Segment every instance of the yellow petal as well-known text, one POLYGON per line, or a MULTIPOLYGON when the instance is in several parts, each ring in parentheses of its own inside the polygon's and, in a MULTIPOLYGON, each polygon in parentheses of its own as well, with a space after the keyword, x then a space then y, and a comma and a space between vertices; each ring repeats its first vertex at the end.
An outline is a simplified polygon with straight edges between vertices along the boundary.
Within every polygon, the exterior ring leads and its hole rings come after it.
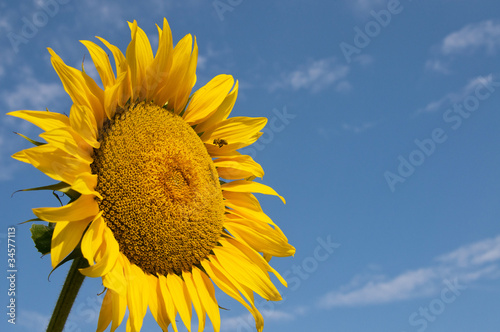
POLYGON ((123 295, 121 296, 126 296, 127 290, 128 282, 125 276, 125 272, 123 267, 125 264, 129 264, 128 260, 124 256, 124 255, 120 253, 114 266, 107 274, 102 277, 103 284, 105 288, 111 289, 117 293, 123 295))
POLYGON ((170 324, 167 313, 165 307, 163 297, 162 299, 160 284, 159 286, 160 279, 154 276, 150 275, 146 276, 150 287, 150 292, 149 290, 150 297, 148 302, 150 311, 157 322, 162 329, 162 330, 167 331, 170 324))
POLYGON ((40 136, 53 146, 54 146, 63 151, 88 163, 92 163, 93 159, 91 155, 93 152, 93 148, 85 141, 70 127, 66 127, 64 128, 59 128, 44 132, 40 136))
POLYGON ((69 254, 75 249, 82 237, 84 231, 92 219, 88 218, 83 220, 67 222, 58 222, 55 227, 51 242, 51 257, 52 267, 54 268, 69 254))
POLYGON ((252 181, 238 180, 229 182, 222 185, 221 187, 223 191, 238 192, 246 192, 259 193, 269 195, 273 195, 277 196, 285 203, 286 203, 285 199, 281 196, 272 188, 263 184, 252 181))
POLYGON ((137 88, 133 93, 132 98, 145 98, 145 92, 143 88, 143 82, 146 74, 146 70, 151 64, 153 60, 153 55, 149 41, 144 31, 136 25, 138 24, 134 19, 134 23, 128 23, 131 30, 131 41, 128 47, 127 46, 126 56, 130 69, 132 82, 133 86, 137 88))
POLYGON ((221 240, 221 244, 229 250, 233 251, 237 249, 252 261, 256 265, 263 271, 272 272, 285 287, 287 286, 287 283, 277 271, 269 265, 267 261, 257 252, 253 249, 237 240, 233 238, 225 238, 221 240))
POLYGON ((218 75, 194 93, 183 117, 185 121, 191 125, 199 123, 205 120, 216 112, 218 108, 224 100, 234 84, 234 80, 232 76, 228 75, 218 75))
POLYGON ((214 160, 214 165, 216 166, 219 177, 230 180, 242 179, 247 178, 251 176, 260 177, 264 177, 264 172, 261 166, 253 160, 250 156, 246 155, 237 155, 233 156, 227 156, 218 158, 214 160))
POLYGON ((94 43, 90 41, 84 40, 79 41, 85 45, 88 50, 90 54, 94 64, 100 76, 104 89, 114 84, 115 78, 108 56, 104 50, 94 43))
MULTIPOLYGON (((23 151, 24 155, 33 166, 55 180, 66 182, 71 185, 75 180, 77 176, 86 173, 91 173, 90 165, 86 162, 78 158, 76 158, 57 148, 49 144, 38 146, 23 151)), ((17 154, 12 156, 16 158, 17 154)))
POLYGON ((100 37, 96 36, 101 42, 105 44, 107 48, 111 51, 114 57, 116 68, 117 75, 115 76, 117 77, 122 73, 127 71, 128 69, 128 65, 127 61, 125 57, 119 48, 111 44, 104 39, 100 37))
POLYGON ((105 227, 103 233, 103 243, 98 250, 103 254, 101 260, 93 259, 96 260, 96 264, 79 270, 81 273, 89 277, 94 277, 92 278, 100 277, 107 274, 114 266, 118 258, 119 254, 119 247, 118 243, 115 239, 111 230, 107 227, 105 227))
POLYGON ((174 49, 171 70, 170 68, 168 79, 157 93, 157 104, 162 105, 167 104, 168 110, 173 110, 178 114, 183 110, 187 102, 187 99, 196 80, 195 70, 198 51, 196 40, 193 47, 193 37, 189 34, 180 40, 174 49))
POLYGON ((215 332, 219 332, 220 328, 220 313, 216 297, 215 296, 215 291, 212 283, 208 277, 205 273, 200 271, 197 267, 193 267, 192 272, 193 281, 196 288, 202 305, 204 309, 207 313, 212 323, 215 332))
POLYGON ((127 331, 139 332, 143 324, 143 320, 147 310, 147 300, 149 296, 149 288, 146 283, 144 272, 137 266, 129 263, 124 266, 126 273, 128 282, 127 293, 127 301, 129 312, 129 317, 127 323, 127 331))
POLYGON ((204 133, 200 138, 204 141, 210 137, 212 131, 218 126, 219 122, 227 119, 231 112, 237 99, 239 82, 237 80, 233 89, 225 98, 214 114, 213 114, 206 120, 197 125, 195 129, 197 133, 204 133))
POLYGON ((251 289, 265 299, 274 301, 281 300, 281 296, 267 274, 258 266, 245 255, 233 247, 216 247, 212 249, 218 260, 227 272, 242 284, 251 289))
POLYGON ((83 257, 88 261, 89 266, 94 265, 94 258, 98 249, 102 245, 104 226, 105 228, 104 220, 102 217, 102 211, 100 211, 98 215, 94 218, 84 235, 81 242, 81 249, 83 257))
POLYGON ((100 144, 97 140, 98 129, 94 114, 87 106, 73 104, 70 113, 70 117, 69 117, 71 126, 80 136, 89 145, 94 148, 99 148, 100 144))
POLYGON ((267 122, 267 118, 233 117, 220 122, 216 128, 211 132, 209 137, 203 136, 208 151, 212 156, 216 156, 245 147, 255 142, 261 135, 260 130, 264 127, 267 122), (220 147, 213 144, 214 139, 224 139, 228 144, 220 147))
POLYGON ((57 54, 53 50, 49 48, 49 51, 51 55, 51 61, 55 70, 60 78, 65 90, 69 95, 75 104, 87 106, 93 111, 99 128, 102 126, 104 113, 103 105, 103 92, 89 76, 83 72, 71 67, 67 66, 57 54))
POLYGON ((129 72, 122 72, 118 77, 114 85, 106 89, 104 99, 104 105, 106 114, 108 119, 112 119, 115 114, 117 106, 123 106, 126 102, 129 97, 128 90, 128 79, 130 75, 129 72))
POLYGON ((264 322, 262 316, 254 305, 253 299, 248 292, 244 292, 242 286, 232 277, 224 269, 219 263, 217 259, 211 256, 211 261, 205 260, 201 262, 202 266, 209 276, 222 291, 242 304, 253 316, 256 322, 256 327, 259 332, 262 332, 264 322), (251 304, 251 306, 240 296, 239 290, 251 304))
POLYGON ((57 113, 46 111, 39 111, 22 110, 6 113, 8 115, 20 118, 30 122, 34 124, 43 130, 46 131, 69 126, 70 124, 69 118, 65 115, 57 113))
POLYGON ((175 332, 179 332, 178 331, 175 318, 177 314, 177 308, 176 308, 171 294, 167 286, 167 279, 166 277, 162 275, 158 275, 160 288, 162 297, 161 297, 164 301, 165 309, 167 313, 168 318, 172 324, 172 326, 175 332))
POLYGON ((77 200, 61 207, 35 208, 33 210, 34 214, 39 218, 45 221, 52 222, 64 222, 79 221, 90 217, 94 218, 99 212, 99 208, 97 203, 92 195, 81 195, 77 200))
POLYGON ((198 291, 194 283, 192 274, 183 270, 182 275, 187 290, 191 299, 199 320, 198 331, 200 332, 204 330, 206 318, 205 314, 205 310, 203 307, 198 294, 198 291))
POLYGON ((282 234, 274 229, 266 223, 259 223, 261 224, 253 223, 251 226, 247 224, 237 222, 233 219, 227 217, 224 226, 233 236, 247 244, 255 250, 261 252, 273 255, 279 257, 285 257, 293 255, 295 252, 295 248, 288 243, 286 237, 282 236, 282 234))
POLYGON ((175 274, 169 273, 166 279, 168 289, 174 301, 175 306, 179 312, 180 316, 186 327, 188 331, 191 331, 191 324, 192 312, 191 299, 188 292, 185 284, 183 280, 175 274))
POLYGON ((75 178, 71 185, 71 189, 72 189, 84 195, 93 195, 101 200, 102 198, 101 194, 94 189, 97 185, 97 175, 88 173, 82 173, 75 178))
POLYGON ((225 201, 226 206, 230 208, 227 212, 238 215, 238 216, 258 222, 264 222, 277 227, 275 223, 263 212, 261 207, 257 199, 251 193, 223 191, 223 196, 226 200, 225 201))
POLYGON ((107 290, 102 303, 98 320, 98 324, 97 327, 96 332, 103 332, 106 330, 110 323, 112 319, 112 313, 113 315, 112 309, 113 305, 112 290, 107 290))
POLYGON ((158 48, 155 57, 151 66, 147 71, 147 81, 148 87, 147 100, 152 100, 157 101, 157 96, 163 85, 166 84, 171 68, 173 60, 173 44, 171 31, 167 21, 164 17, 163 23, 163 27, 162 31, 158 26, 159 38, 158 48))

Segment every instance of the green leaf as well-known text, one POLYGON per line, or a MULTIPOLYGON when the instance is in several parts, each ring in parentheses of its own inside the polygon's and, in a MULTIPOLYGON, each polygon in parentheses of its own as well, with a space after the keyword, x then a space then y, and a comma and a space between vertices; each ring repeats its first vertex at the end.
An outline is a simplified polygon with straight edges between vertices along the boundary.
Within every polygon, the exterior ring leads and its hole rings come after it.
POLYGON ((51 223, 49 225, 33 224, 30 229, 35 246, 42 255, 46 255, 46 254, 50 253, 51 247, 51 241, 55 225, 51 223))

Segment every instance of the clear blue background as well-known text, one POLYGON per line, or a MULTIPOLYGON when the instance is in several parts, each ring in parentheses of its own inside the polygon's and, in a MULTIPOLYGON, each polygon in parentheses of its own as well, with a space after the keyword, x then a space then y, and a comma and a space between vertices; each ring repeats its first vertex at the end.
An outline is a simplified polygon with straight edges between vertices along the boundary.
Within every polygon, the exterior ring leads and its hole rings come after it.
MULTIPOLYGON (((69 114, 70 101, 50 63, 47 47, 53 48, 68 64, 81 69, 82 60, 88 73, 97 77, 89 56, 78 40, 94 40, 97 34, 124 50, 131 37, 126 21, 136 20, 157 45, 156 26, 166 16, 172 29, 175 43, 188 32, 196 36, 199 44, 198 88, 219 73, 232 74, 240 83, 240 92, 233 115, 264 116, 270 119, 268 128, 255 147, 244 150, 261 163, 267 173, 262 180, 288 199, 285 206, 275 197, 259 197, 266 212, 280 225, 298 251, 294 258, 273 258, 272 263, 289 281, 289 289, 281 288, 285 300, 275 304, 258 301, 265 318, 265 331, 398 331, 465 331, 496 332, 500 330, 500 130, 500 3, 495 0, 456 0, 254 1, 242 0, 200 1, 83 1, 60 0, 4 1, 0 5, 0 107, 4 113, 19 109, 49 110, 69 114), (468 108, 458 122, 454 107, 468 108), (437 142, 429 143, 435 130, 441 133, 437 142), (426 142, 426 153, 414 141, 426 142), (334 243, 326 249, 320 244, 328 242, 334 243)), ((40 258, 32 243, 28 224, 17 224, 33 217, 31 207, 56 206, 58 201, 48 192, 10 194, 19 189, 49 184, 53 181, 32 167, 10 159, 11 154, 30 145, 12 132, 16 130, 34 138, 39 133, 33 125, 2 115, 0 125, 0 165, 2 224, 0 231, 1 265, 5 271, 0 286, 2 309, 0 329, 12 331, 44 331, 68 267, 60 268, 47 280, 50 269, 50 257, 40 258), (7 324, 7 227, 16 226, 16 325, 7 324)), ((100 279, 86 280, 65 331, 95 331, 102 288, 100 279)), ((222 331, 254 331, 244 307, 219 293, 222 319, 222 331)), ((160 331, 150 313, 144 321, 144 331, 160 331)))

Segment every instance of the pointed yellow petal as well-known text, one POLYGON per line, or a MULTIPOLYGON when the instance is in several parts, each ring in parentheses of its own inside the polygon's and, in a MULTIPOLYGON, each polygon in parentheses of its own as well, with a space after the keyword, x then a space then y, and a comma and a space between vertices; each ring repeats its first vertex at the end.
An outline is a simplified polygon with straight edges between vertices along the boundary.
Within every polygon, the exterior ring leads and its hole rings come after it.
POLYGON ((187 102, 190 92, 196 81, 196 76, 195 72, 198 53, 198 48, 195 40, 193 48, 193 37, 189 34, 180 40, 174 49, 172 64, 169 74, 168 79, 163 86, 157 93, 157 104, 162 105, 167 104, 168 110, 173 110, 178 114, 183 110, 187 102))
POLYGON ((70 124, 69 118, 65 115, 57 113, 46 111, 39 111, 22 110, 6 113, 8 115, 20 118, 30 122, 34 124, 43 130, 46 131, 69 126, 70 124))
POLYGON ((82 105, 89 107, 94 113, 98 127, 102 126, 104 113, 103 104, 103 92, 89 76, 83 72, 71 67, 67 66, 57 54, 53 50, 49 48, 49 51, 51 55, 51 62, 62 82, 65 90, 69 95, 75 104, 82 105))
POLYGON ((240 283, 251 289, 265 299, 274 301, 281 300, 281 296, 267 274, 263 270, 240 251, 228 246, 226 247, 216 247, 212 249, 218 260, 228 273, 229 273, 240 283))
POLYGON ((115 78, 108 56, 104 50, 94 43, 90 41, 84 40, 79 41, 85 45, 88 50, 90 54, 94 64, 100 76, 104 89, 114 84, 115 78))
POLYGON ((215 113, 230 91, 234 83, 233 77, 229 75, 218 75, 194 93, 183 117, 186 122, 192 125, 202 122, 215 113))
POLYGON ((84 231, 92 219, 88 218, 83 220, 68 222, 58 222, 55 227, 51 242, 51 257, 52 267, 55 268, 59 263, 62 260, 75 249, 79 242, 82 237, 84 231))
POLYGON ((249 225, 243 222, 242 223, 238 222, 231 218, 226 218, 224 226, 233 236, 247 244, 255 250, 261 252, 273 255, 279 257, 285 257, 293 255, 295 252, 295 248, 288 243, 286 237, 282 236, 282 233, 274 229, 266 223, 253 223, 249 225))
POLYGON ((115 239, 111 230, 107 227, 105 227, 103 233, 103 243, 99 249, 103 253, 101 260, 93 259, 96 260, 96 264, 80 270, 81 273, 89 277, 94 277, 92 278, 100 277, 108 273, 114 266, 116 262, 119 255, 119 247, 118 243, 115 239))
POLYGON ((212 131, 218 126, 219 122, 227 119, 231 112, 237 99, 239 82, 237 80, 231 93, 227 95, 222 103, 218 108, 217 111, 206 120, 197 125, 195 129, 197 133, 204 133, 200 138, 204 141, 210 137, 212 131))
POLYGON ((251 176, 260 177, 264 177, 264 172, 261 166, 253 160, 250 156, 246 155, 238 155, 234 156, 227 156, 218 158, 214 160, 214 165, 216 166, 219 177, 230 180, 242 179, 247 178, 251 176))
POLYGON ((61 207, 35 208, 33 210, 34 214, 39 218, 45 221, 52 222, 64 222, 79 221, 90 217, 94 218, 99 212, 99 207, 93 196, 89 195, 82 195, 75 201, 61 207))
POLYGON ((173 60, 173 44, 171 31, 166 19, 164 17, 163 26, 163 31, 158 28, 159 36, 159 42, 157 51, 151 67, 147 71, 147 100, 152 100, 157 101, 159 91, 161 90, 162 86, 166 84, 171 68, 173 60))
POLYGON ((71 108, 69 120, 72 128, 74 129, 87 144, 94 148, 99 148, 100 144, 97 140, 98 129, 94 114, 88 107, 80 105, 73 104, 71 108))
POLYGON ((207 313, 214 327, 214 332, 219 332, 220 328, 220 313, 217 301, 215 295, 215 291, 212 283, 206 274, 200 271, 198 268, 194 267, 192 271, 192 275, 195 289, 197 289, 201 304, 203 308, 207 313))
POLYGON ((191 299, 199 320, 198 331, 201 332, 204 330, 206 318, 205 314, 205 310, 201 303, 198 293, 198 291, 194 283, 192 274, 189 272, 183 271, 182 276, 186 286, 188 292, 191 299))
POLYGON ((103 44, 105 44, 108 49, 112 52, 115 61, 116 69, 116 73, 117 71, 116 77, 117 77, 122 73, 127 71, 128 65, 125 57, 119 48, 111 44, 104 39, 100 37, 96 36, 103 44))
POLYGON ((219 263, 217 259, 211 256, 211 261, 205 260, 201 262, 202 266, 209 276, 222 291, 242 304, 253 316, 256 322, 256 327, 259 332, 262 331, 264 322, 261 315, 254 305, 253 298, 249 292, 244 292, 242 286, 234 278, 229 275, 219 263), (240 296, 239 289, 251 304, 251 306, 240 296))
POLYGON ((137 26, 137 23, 134 19, 134 22, 129 24, 132 39, 128 47, 127 46, 126 56, 130 69, 132 82, 133 86, 137 88, 133 93, 133 98, 145 98, 145 89, 143 89, 143 82, 146 74, 146 70, 151 64, 153 60, 153 55, 149 41, 143 30, 137 26))
POLYGON ((46 140, 46 142, 69 154, 73 156, 81 159, 89 164, 93 162, 93 158, 90 156, 93 152, 93 148, 85 141, 70 127, 63 128, 59 128, 44 132, 39 136, 46 140))
POLYGON ((112 119, 115 114, 117 106, 123 106, 129 98, 128 89, 128 84, 129 72, 122 72, 118 77, 114 85, 106 89, 104 99, 104 105, 106 114, 108 119, 112 119))
MULTIPOLYGON (((65 182, 71 185, 79 174, 91 173, 90 165, 86 162, 78 158, 76 158, 57 148, 49 144, 44 145, 38 146, 29 149, 23 150, 22 158, 27 158, 33 166, 55 180, 65 182)), ((19 156, 13 155, 14 159, 19 156)))
POLYGON ((255 250, 233 238, 225 238, 221 240, 221 244, 226 247, 230 251, 234 251, 234 249, 237 249, 252 261, 256 265, 263 271, 272 272, 285 287, 287 286, 287 283, 277 271, 269 265, 267 261, 257 252, 255 250))
POLYGON ((165 307, 163 297, 162 299, 160 284, 159 286, 160 279, 154 276, 150 275, 146 276, 150 287, 150 292, 149 290, 150 297, 148 302, 150 311, 157 322, 162 329, 162 330, 167 331, 170 324, 167 313, 165 307))
POLYGON ((188 331, 191 331, 191 324, 192 312, 191 299, 189 293, 183 280, 175 274, 169 273, 166 279, 168 289, 174 301, 175 306, 179 312, 180 316, 186 327, 188 331))
POLYGON ((105 225, 102 216, 103 211, 100 211, 98 215, 94 218, 84 235, 81 242, 81 249, 83 257, 88 261, 89 266, 94 265, 94 258, 99 247, 101 247, 103 239, 103 233, 105 225))
POLYGON ((223 197, 225 198, 225 202, 226 206, 230 208, 227 212, 234 214, 253 221, 260 222, 264 222, 274 226, 276 228, 276 224, 263 212, 261 207, 256 197, 250 193, 241 192, 237 192, 223 191, 223 197))
POLYGON ((164 300, 165 309, 167 313, 168 318, 172 324, 172 326, 175 332, 179 332, 178 331, 175 318, 177 314, 177 308, 176 308, 170 292, 167 286, 167 279, 166 277, 162 275, 158 275, 160 288, 162 296, 161 298, 164 300))
POLYGON ((272 188, 263 184, 252 181, 238 180, 229 182, 222 185, 221 187, 223 191, 238 192, 246 192, 259 193, 269 195, 273 195, 277 196, 285 203, 286 203, 285 199, 281 196, 272 188))
POLYGON ((113 311, 112 313, 113 301, 112 290, 107 290, 102 303, 98 320, 98 323, 96 332, 104 332, 107 328, 111 322, 113 311))
POLYGON ((129 312, 129 317, 127 323, 127 331, 138 332, 142 328, 143 320, 147 310, 147 299, 149 296, 149 288, 146 283, 144 272, 137 266, 129 263, 124 266, 126 273, 128 282, 127 293, 127 301, 129 312))
POLYGON ((209 137, 203 136, 208 152, 213 156, 217 156, 220 154, 239 149, 254 143, 259 138, 261 134, 259 131, 264 127, 267 122, 267 118, 233 117, 220 122, 216 128, 211 132, 209 137), (220 147, 213 144, 214 139, 223 139, 229 144, 220 147))

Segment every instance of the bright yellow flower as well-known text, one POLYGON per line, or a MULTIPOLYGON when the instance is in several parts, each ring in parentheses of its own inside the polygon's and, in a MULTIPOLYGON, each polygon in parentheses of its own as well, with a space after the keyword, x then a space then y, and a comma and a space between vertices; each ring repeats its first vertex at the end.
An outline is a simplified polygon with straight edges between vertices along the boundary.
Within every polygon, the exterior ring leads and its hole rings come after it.
POLYGON ((238 86, 230 75, 219 75, 191 95, 191 91, 196 81, 197 45, 190 34, 186 36, 174 47, 168 22, 164 20, 162 29, 158 27, 159 45, 155 56, 146 35, 136 22, 130 23, 131 41, 124 56, 118 48, 99 37, 112 54, 116 68, 116 76, 105 50, 90 41, 84 41, 102 81, 103 89, 83 71, 67 66, 53 50, 49 49, 52 63, 73 103, 69 116, 47 111, 16 111, 8 114, 30 121, 45 131, 40 135, 47 143, 13 154, 16 159, 30 164, 79 195, 65 206, 33 209, 38 218, 56 224, 51 244, 51 261, 54 268, 80 244, 82 254, 90 266, 80 270, 84 276, 101 277, 106 290, 97 329, 103 331, 112 323, 111 332, 120 325, 128 308, 127 331, 139 331, 148 307, 162 329, 166 330, 171 323, 175 332, 177 313, 190 331, 193 306, 198 317, 200 332, 204 329, 207 314, 217 332, 220 328, 220 315, 213 284, 245 306, 255 318, 257 330, 263 330, 263 318, 254 304, 254 292, 268 300, 281 300, 280 295, 269 276, 270 271, 286 286, 285 280, 267 263, 272 256, 289 256, 296 252, 280 229, 262 210, 253 193, 276 195, 285 201, 271 188, 252 180, 264 174, 261 166, 248 156, 236 151, 257 141, 267 118, 228 117, 237 98, 238 86))

